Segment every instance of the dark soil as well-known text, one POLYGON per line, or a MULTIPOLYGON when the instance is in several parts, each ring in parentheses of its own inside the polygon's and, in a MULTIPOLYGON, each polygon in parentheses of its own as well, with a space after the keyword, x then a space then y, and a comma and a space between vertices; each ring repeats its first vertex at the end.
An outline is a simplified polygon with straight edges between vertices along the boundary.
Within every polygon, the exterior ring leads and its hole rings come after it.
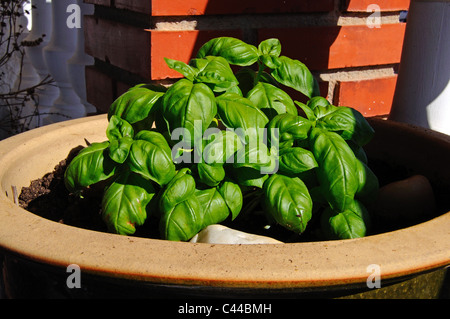
POLYGON ((19 203, 21 207, 44 218, 54 221, 73 226, 93 230, 106 231, 105 225, 101 219, 100 211, 101 197, 101 192, 94 189, 88 190, 87 194, 82 198, 69 193, 64 184, 64 173, 67 166, 83 147, 79 146, 71 151, 67 157, 58 164, 52 172, 48 173, 39 179, 32 181, 29 187, 23 187, 19 199, 19 203))

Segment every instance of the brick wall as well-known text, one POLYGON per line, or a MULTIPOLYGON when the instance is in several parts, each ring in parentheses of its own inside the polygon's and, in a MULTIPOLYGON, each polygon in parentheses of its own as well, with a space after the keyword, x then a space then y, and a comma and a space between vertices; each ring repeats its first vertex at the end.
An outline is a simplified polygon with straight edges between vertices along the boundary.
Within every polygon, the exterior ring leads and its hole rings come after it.
POLYGON ((210 39, 219 36, 233 36, 255 45, 264 39, 275 37, 280 39, 282 46, 282 54, 299 60, 306 64, 320 82, 322 95, 328 98, 334 104, 354 107, 367 116, 389 114, 396 82, 396 73, 400 59, 405 26, 399 19, 400 12, 409 9, 409 0, 201 0, 84 0, 95 5, 95 14, 85 18, 86 52, 95 58, 95 65, 87 68, 86 73, 88 100, 102 112, 106 112, 113 101, 132 85, 144 82, 172 83, 181 75, 165 66, 164 57, 188 62, 196 53, 201 44, 210 39))

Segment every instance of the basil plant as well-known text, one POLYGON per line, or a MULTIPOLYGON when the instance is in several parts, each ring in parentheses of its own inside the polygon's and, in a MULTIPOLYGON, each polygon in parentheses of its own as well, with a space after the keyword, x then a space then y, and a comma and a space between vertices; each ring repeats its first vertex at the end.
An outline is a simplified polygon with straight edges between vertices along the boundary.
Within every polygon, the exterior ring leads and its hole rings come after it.
POLYGON ((166 58, 166 65, 182 74, 182 78, 169 87, 146 84, 137 85, 126 92, 111 105, 108 115, 107 141, 92 144, 80 151, 65 171, 65 185, 70 192, 81 195, 88 187, 101 182, 106 184, 101 205, 102 218, 111 232, 130 236, 152 215, 157 223, 162 240, 187 241, 208 225, 236 219, 238 215, 247 213, 257 204, 261 204, 268 220, 298 234, 303 234, 314 214, 320 222, 321 232, 330 239, 365 237, 369 226, 369 215, 365 205, 373 199, 378 187, 378 180, 368 166, 363 148, 375 133, 363 116, 353 108, 332 106, 325 98, 320 97, 317 82, 307 67, 299 61, 282 55, 280 42, 276 39, 263 40, 257 47, 231 37, 221 37, 210 40, 201 47, 196 57, 187 63, 166 58), (309 100, 306 104, 293 100, 284 89, 290 88, 303 94, 309 100))

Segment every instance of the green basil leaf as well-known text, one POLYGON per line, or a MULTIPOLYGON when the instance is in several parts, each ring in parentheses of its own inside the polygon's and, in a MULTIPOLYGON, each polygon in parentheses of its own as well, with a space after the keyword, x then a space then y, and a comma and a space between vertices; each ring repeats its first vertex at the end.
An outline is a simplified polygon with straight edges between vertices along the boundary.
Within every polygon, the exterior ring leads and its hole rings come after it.
POLYGON ((242 41, 238 39, 230 37, 219 37, 211 40, 207 42, 202 46, 198 52, 197 57, 202 58, 206 56, 220 56, 226 59, 230 64, 242 66, 248 66, 253 64, 257 61, 259 56, 257 48, 242 41))
POLYGON ((268 131, 268 138, 271 144, 278 142, 280 145, 285 142, 292 140, 303 140, 307 138, 312 126, 310 121, 300 116, 289 114, 279 114, 272 119, 269 123, 267 127, 268 131))
POLYGON ((258 47, 258 50, 260 54, 260 61, 266 66, 271 69, 275 69, 281 66, 281 64, 278 58, 281 53, 281 42, 277 39, 273 38, 262 41, 258 47))
POLYGON ((203 209, 198 199, 195 195, 196 185, 194 178, 190 174, 190 170, 186 169, 181 169, 173 179, 169 183, 163 191, 160 198, 159 206, 161 214, 160 225, 161 238, 174 241, 187 241, 200 231, 203 223, 202 219, 203 209))
POLYGON ((317 120, 317 126, 324 128, 330 131, 334 131, 338 133, 346 140, 353 140, 357 145, 362 146, 368 143, 373 138, 374 130, 360 112, 352 108, 346 107, 338 107, 331 105, 324 97, 314 97, 307 102, 308 106, 314 113, 315 117, 317 120))
POLYGON ((280 89, 270 84, 262 82, 259 82, 249 93, 248 91, 247 98, 256 106, 264 112, 268 119, 271 119, 277 115, 286 113, 294 115, 298 115, 297 109, 293 101, 287 93, 280 89))
POLYGON ((367 233, 370 223, 369 215, 365 207, 359 202, 355 200, 347 209, 342 212, 338 212, 334 211, 330 208, 326 208, 321 215, 321 229, 326 238, 331 240, 348 239, 364 237, 367 233))
POLYGON ((146 178, 154 181, 162 186, 167 184, 175 175, 175 165, 172 160, 171 150, 166 140, 163 135, 157 132, 149 131, 140 131, 135 137, 135 139, 131 147, 127 163, 131 171, 141 175, 146 178))
POLYGON ((316 117, 312 109, 305 104, 297 101, 294 101, 295 104, 300 107, 305 114, 309 121, 310 120, 311 122, 315 122, 317 118, 316 117))
POLYGON ((113 115, 109 120, 108 126, 106 132, 107 137, 111 141, 120 139, 124 137, 134 138, 134 130, 132 126, 125 120, 115 115, 113 115))
POLYGON ((197 142, 200 142, 205 131, 210 125, 217 113, 217 108, 214 94, 206 84, 200 83, 195 84, 186 79, 181 79, 171 86, 164 96, 163 101, 163 116, 167 124, 170 134, 173 134, 175 129, 185 129, 187 134, 184 137, 184 141, 192 146, 197 142), (195 142, 194 139, 200 140, 195 142))
POLYGON ((216 164, 198 163, 197 165, 197 169, 199 177, 198 181, 207 185, 211 187, 214 187, 218 185, 225 177, 225 171, 222 164, 216 164))
POLYGON ((236 153, 234 165, 236 167, 251 167, 256 169, 260 169, 267 166, 271 164, 272 159, 271 154, 267 146, 263 143, 252 143, 250 140, 250 143, 245 145, 240 151, 236 153))
POLYGON ((260 53, 260 55, 267 55, 277 57, 279 57, 281 53, 281 44, 279 40, 275 38, 270 38, 272 39, 268 39, 264 40, 259 44, 258 49, 260 53))
POLYGON ((160 232, 163 239, 173 241, 188 241, 201 230, 202 220, 202 207, 197 197, 193 196, 189 198, 173 207, 170 211, 164 212, 160 221, 160 232))
POLYGON ((239 185, 244 186, 262 188, 264 183, 269 177, 269 175, 261 173, 260 169, 256 169, 252 167, 248 167, 244 166, 240 167, 233 167, 233 166, 229 168, 230 173, 233 178, 239 185))
POLYGON ((324 117, 329 114, 333 113, 337 108, 337 107, 330 104, 326 98, 319 96, 317 96, 312 98, 307 102, 307 106, 313 111, 316 119, 320 119, 324 117))
POLYGON ((110 120, 113 115, 115 115, 125 120, 129 123, 133 125, 140 122, 146 122, 142 125, 150 129, 153 119, 152 114, 153 114, 152 110, 157 103, 164 94, 163 88, 159 89, 154 86, 148 85, 140 85, 129 90, 113 102, 108 113, 108 119, 110 120))
POLYGON ((285 173, 292 174, 296 174, 304 172, 312 169, 318 166, 313 154, 309 151, 305 149, 298 147, 294 147, 281 150, 279 156, 279 167, 280 171, 285 173))
POLYGON ((163 192, 160 198, 160 202, 159 204, 161 211, 167 211, 172 207, 183 201, 188 197, 192 195, 195 191, 196 184, 194 179, 191 174, 191 170, 187 168, 181 168, 165 187, 163 192))
POLYGON ((211 164, 224 164, 230 162, 230 159, 234 158, 234 154, 239 151, 243 148, 242 142, 237 134, 231 131, 227 130, 223 130, 218 134, 216 134, 214 140, 206 145, 203 151, 203 158, 206 163, 211 164))
MULTIPOLYGON (((259 82, 267 83, 272 85, 276 87, 280 87, 280 85, 274 77, 268 73, 264 71, 260 74, 259 82)), ((256 76, 256 73, 255 74, 256 76)))
MULTIPOLYGON (((255 71, 247 67, 243 67, 237 71, 235 75, 239 83, 238 86, 242 92, 242 96, 247 96, 248 92, 258 83, 255 83, 257 75, 255 71)), ((278 88, 279 84, 270 74, 264 71, 261 74, 258 82, 262 82, 270 84, 278 88)))
POLYGON ((233 93, 238 95, 242 97, 243 95, 241 90, 239 86, 233 86, 229 88, 224 92, 229 93, 233 93))
POLYGON ((249 100, 236 94, 230 93, 225 93, 216 98, 218 113, 225 127, 232 129, 242 129, 245 136, 243 142, 248 143, 250 139, 254 138, 257 139, 268 122, 268 117, 249 100))
POLYGON ((320 95, 317 82, 307 67, 302 63, 300 61, 291 59, 285 56, 280 56, 277 60, 280 64, 278 68, 272 70, 271 75, 280 83, 296 90, 311 98, 311 97, 320 95))
POLYGON ((199 70, 197 70, 191 66, 181 61, 174 60, 172 59, 164 58, 164 59, 166 63, 171 69, 175 70, 180 73, 188 79, 192 81, 194 81, 194 79, 198 71, 199 70))
POLYGON ((265 54, 263 55, 261 55, 260 58, 261 62, 266 66, 271 69, 276 69, 281 66, 281 62, 280 62, 278 57, 273 56, 265 54))
POLYGON ((84 188, 109 178, 113 176, 115 172, 117 164, 109 158, 107 150, 109 146, 109 142, 107 141, 102 143, 94 143, 80 151, 78 155, 73 159, 65 171, 64 180, 66 188, 71 192, 78 192, 84 188))
POLYGON ((318 123, 320 126, 330 131, 336 131, 346 140, 353 140, 357 145, 362 146, 366 145, 373 137, 375 132, 368 122, 361 113, 354 109, 347 107, 336 107, 333 111, 322 117, 318 123))
POLYGON ((110 141, 109 150, 109 155, 111 159, 120 164, 124 163, 129 153, 130 148, 133 142, 134 130, 132 126, 126 121, 115 115, 112 115, 110 119, 107 129, 106 134, 110 141))
POLYGON ((302 233, 306 228, 306 226, 312 216, 312 209, 313 203, 307 188, 305 184, 298 178, 292 178, 282 175, 274 174, 266 181, 265 181, 263 189, 265 194, 266 211, 277 223, 284 227, 297 233, 302 233))
POLYGON ((160 84, 144 83, 140 83, 142 84, 138 84, 133 87, 129 88, 128 91, 139 88, 142 88, 150 90, 157 92, 165 93, 167 91, 167 87, 164 86, 160 84))
POLYGON ((359 185, 359 180, 357 172, 357 160, 353 152, 342 137, 336 133, 318 128, 313 128, 310 138, 311 150, 318 164, 316 171, 323 193, 333 210, 341 212, 345 210, 348 205, 352 202, 359 185))
POLYGON ((205 228, 210 225, 218 224, 224 221, 229 215, 229 210, 227 205, 222 195, 218 192, 217 188, 209 188, 211 189, 199 190, 195 191, 195 195, 198 199, 203 210, 202 223, 201 229, 205 228))
POLYGON ((128 157, 133 140, 131 137, 126 136, 121 138, 114 140, 111 141, 109 147, 109 155, 111 159, 120 164, 124 163, 128 157))
POLYGON ((242 208, 243 204, 243 196, 242 191, 238 184, 230 181, 224 181, 218 189, 218 191, 222 196, 232 216, 233 221, 239 214, 242 208))
POLYGON ((156 193, 151 183, 140 176, 126 170, 120 173, 119 175, 105 191, 102 201, 102 217, 110 231, 122 235, 130 235, 135 233, 137 226, 143 225, 147 217, 146 207, 156 193))
POLYGON ((197 74, 195 76, 195 82, 205 83, 215 92, 222 92, 227 91, 238 85, 238 81, 235 76, 228 62, 222 57, 209 56, 199 59, 192 59, 189 65, 197 70, 197 74))

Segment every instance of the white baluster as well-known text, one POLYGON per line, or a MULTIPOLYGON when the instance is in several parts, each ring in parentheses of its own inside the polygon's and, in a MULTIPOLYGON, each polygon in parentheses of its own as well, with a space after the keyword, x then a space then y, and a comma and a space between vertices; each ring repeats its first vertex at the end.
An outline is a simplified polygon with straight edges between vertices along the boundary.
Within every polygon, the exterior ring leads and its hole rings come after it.
POLYGON ((84 117, 86 114, 85 108, 80 99, 74 90, 71 83, 67 64, 68 60, 73 56, 76 48, 77 30, 67 23, 70 21, 71 13, 66 12, 70 5, 76 4, 75 0, 56 0, 52 2, 52 18, 53 24, 51 40, 48 45, 44 49, 44 56, 49 70, 57 85, 60 90, 60 94, 50 111, 52 114, 44 118, 45 124, 77 118, 84 117))
MULTIPOLYGON (((51 15, 52 13, 51 0, 30 0, 33 7, 31 10, 31 19, 32 23, 31 30, 25 40, 28 41, 35 41, 41 37, 43 41, 39 45, 35 46, 26 47, 26 53, 31 63, 42 81, 50 74, 44 58, 43 50, 49 43, 52 31, 52 22, 51 15)), ((59 94, 59 89, 54 85, 46 85, 38 88, 36 93, 37 93, 39 100, 38 110, 40 115, 36 120, 35 126, 42 126, 42 119, 49 111, 59 94)))
POLYGON ((94 58, 86 54, 84 45, 85 41, 83 25, 84 15, 89 15, 93 14, 94 10, 94 5, 90 4, 86 4, 81 0, 77 0, 79 6, 81 10, 81 28, 77 28, 77 43, 76 52, 68 62, 68 69, 72 85, 75 91, 78 95, 81 100, 81 103, 85 106, 87 114, 97 112, 96 108, 91 104, 87 102, 86 88, 85 71, 86 66, 94 64, 94 58))
MULTIPOLYGON (((18 90, 31 87, 35 85, 39 82, 39 77, 30 61, 30 59, 26 53, 23 57, 23 64, 21 70, 22 74, 17 80, 15 87, 18 90)), ((29 9, 30 5, 25 2, 23 7, 20 9, 20 13, 23 14, 17 22, 17 24, 23 27, 23 31, 19 40, 20 41, 27 40, 30 32, 27 28, 28 22, 29 21, 27 15, 24 13, 26 9, 29 9)))

